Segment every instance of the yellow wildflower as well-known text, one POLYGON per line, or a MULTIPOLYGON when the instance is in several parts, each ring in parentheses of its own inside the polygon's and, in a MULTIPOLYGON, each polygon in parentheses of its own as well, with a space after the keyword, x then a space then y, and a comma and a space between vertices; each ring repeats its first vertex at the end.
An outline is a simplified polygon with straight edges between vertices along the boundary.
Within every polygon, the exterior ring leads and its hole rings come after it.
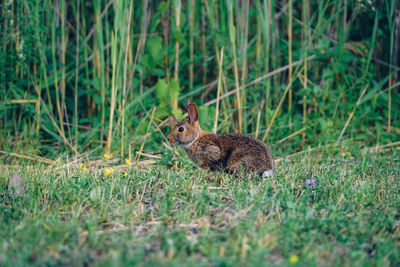
POLYGON ((289 258, 289 262, 291 263, 295 263, 298 262, 299 258, 297 255, 293 255, 289 258))
POLYGON ((104 153, 104 157, 107 161, 108 160, 112 157, 110 155, 106 153, 105 155, 104 153))
POLYGON ((124 172, 123 174, 124 176, 128 176, 128 172, 124 172))
POLYGON ((80 165, 79 163, 79 167, 85 172, 87 172, 87 170, 86 166, 82 163, 80 165))
POLYGON ((104 175, 109 175, 113 173, 114 171, 114 169, 112 168, 106 168, 104 171, 104 175))
POLYGON ((129 159, 125 159, 126 166, 127 165, 131 165, 131 161, 129 159))

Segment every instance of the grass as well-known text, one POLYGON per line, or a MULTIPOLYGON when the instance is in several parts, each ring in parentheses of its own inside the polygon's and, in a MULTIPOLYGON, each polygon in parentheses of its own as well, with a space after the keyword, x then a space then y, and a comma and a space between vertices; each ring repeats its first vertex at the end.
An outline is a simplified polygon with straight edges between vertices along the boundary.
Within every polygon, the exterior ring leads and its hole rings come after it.
POLYGON ((364 153, 352 160, 347 155, 322 159, 315 156, 300 157, 281 162, 273 178, 264 181, 253 177, 236 178, 220 173, 211 173, 200 170, 185 162, 176 167, 159 164, 140 169, 130 166, 114 166, 114 172, 110 171, 109 161, 104 160, 97 165, 71 166, 25 165, 1 165, 0 170, 0 265, 12 266, 35 265, 117 265, 138 264, 143 266, 158 265, 176 266, 183 265, 211 266, 264 265, 329 265, 357 265, 394 266, 400 264, 400 154, 394 150, 376 155, 364 153), (7 178, 16 171, 26 178, 26 192, 22 198, 13 199, 7 198, 7 178), (307 179, 316 181, 316 187, 305 185, 307 179), (111 173, 104 175, 106 167, 111 173))
POLYGON ((10 0, 0 2, 0 185, 0 265, 124 265, 136 263, 143 265, 320 265, 400 265, 400 170, 399 157, 400 133, 399 28, 399 2, 395 0, 377 1, 351 0, 319 1, 315 0, 263 1, 236 0, 170 1, 149 0, 39 1, 10 0), (198 103, 201 127, 205 130, 223 133, 236 131, 254 136, 268 143, 280 165, 273 179, 264 181, 251 177, 237 179, 228 175, 200 171, 166 141, 170 116, 184 118, 186 99, 198 103), (23 198, 11 199, 7 193, 7 180, 12 172, 18 172, 26 178, 27 188, 23 198), (143 170, 133 166, 145 162, 154 164, 143 170), (316 180, 316 187, 305 186, 306 180, 316 180), (103 159, 105 153, 112 159, 103 159), (119 165, 131 161, 131 165, 119 165))

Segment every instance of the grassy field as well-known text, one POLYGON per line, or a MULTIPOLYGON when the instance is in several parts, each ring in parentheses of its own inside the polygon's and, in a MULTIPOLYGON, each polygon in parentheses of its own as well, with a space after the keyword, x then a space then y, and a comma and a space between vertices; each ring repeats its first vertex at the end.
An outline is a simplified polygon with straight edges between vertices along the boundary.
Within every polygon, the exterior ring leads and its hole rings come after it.
POLYGON ((0 3, 0 266, 47 265, 124 265, 136 263, 143 265, 314 265, 400 265, 400 37, 400 2, 396 0, 371 1, 367 0, 200 0, 92 0, 7 0, 0 3), (198 104, 201 128, 219 133, 236 132, 248 134, 269 144, 279 166, 274 178, 264 181, 251 176, 237 179, 232 176, 198 170, 181 151, 167 143, 173 114, 180 120, 186 116, 187 99, 198 104), (26 180, 25 195, 16 199, 8 197, 8 179, 13 172, 19 172, 26 180))
POLYGON ((338 158, 326 160, 305 156, 282 161, 273 178, 264 181, 254 177, 237 178, 221 173, 210 173, 185 163, 178 168, 149 166, 145 169, 125 165, 109 168, 109 161, 104 160, 96 165, 66 166, 28 165, 0 166, 0 265, 13 266, 32 265, 122 265, 131 264, 148 265, 187 266, 289 265, 356 265, 395 266, 400 264, 400 156, 396 151, 373 154, 354 159, 338 158), (26 180, 26 191, 23 197, 14 199, 7 197, 7 179, 12 172, 19 172, 26 180))

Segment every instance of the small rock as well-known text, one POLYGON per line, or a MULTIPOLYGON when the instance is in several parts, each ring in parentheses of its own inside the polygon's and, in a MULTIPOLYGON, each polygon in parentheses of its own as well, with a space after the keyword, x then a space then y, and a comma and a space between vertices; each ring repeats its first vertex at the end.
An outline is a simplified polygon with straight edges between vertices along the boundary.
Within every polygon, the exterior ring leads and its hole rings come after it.
POLYGON ((9 180, 8 187, 8 193, 9 197, 13 198, 15 197, 19 197, 23 196, 24 192, 24 188, 25 184, 24 180, 20 175, 13 173, 15 174, 12 174, 9 180))

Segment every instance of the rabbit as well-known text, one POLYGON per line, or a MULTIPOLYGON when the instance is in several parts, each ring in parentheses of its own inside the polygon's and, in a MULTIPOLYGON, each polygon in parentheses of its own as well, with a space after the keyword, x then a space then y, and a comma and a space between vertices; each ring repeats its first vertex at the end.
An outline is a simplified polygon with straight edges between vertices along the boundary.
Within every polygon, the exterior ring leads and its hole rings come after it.
POLYGON ((167 140, 173 145, 177 145, 183 147, 192 161, 202 168, 212 171, 220 170, 229 173, 237 175, 243 171, 248 173, 254 172, 263 177, 268 177, 273 175, 274 164, 271 151, 269 147, 261 141, 247 135, 237 133, 215 134, 204 131, 200 128, 199 121, 199 116, 196 104, 188 102, 188 118, 178 122, 168 135, 167 140))

